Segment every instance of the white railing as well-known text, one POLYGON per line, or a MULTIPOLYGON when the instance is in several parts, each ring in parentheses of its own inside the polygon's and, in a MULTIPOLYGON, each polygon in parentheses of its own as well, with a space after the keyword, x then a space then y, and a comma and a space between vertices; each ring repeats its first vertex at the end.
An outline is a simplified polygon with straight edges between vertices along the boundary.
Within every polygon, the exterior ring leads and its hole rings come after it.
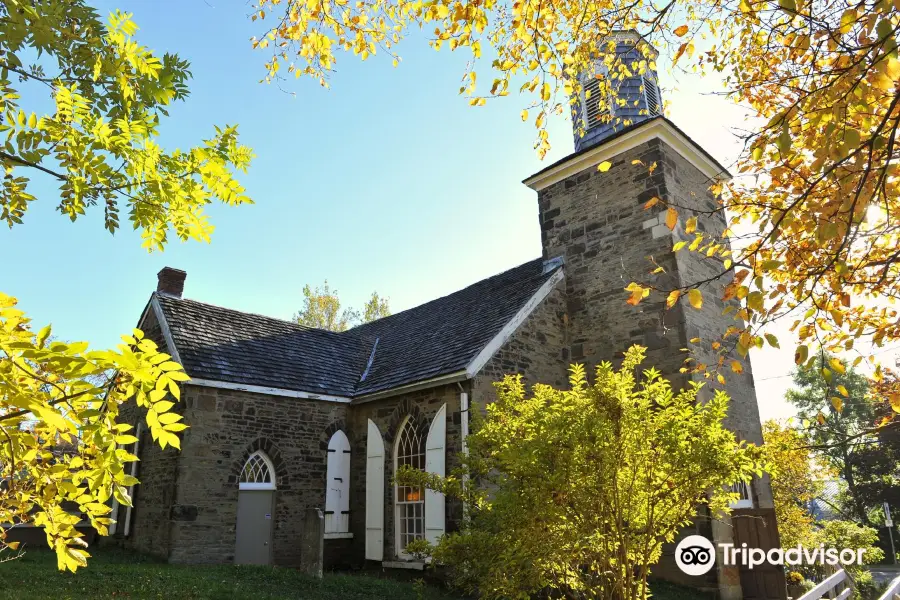
POLYGON ((849 582, 847 573, 842 569, 833 574, 796 600, 818 600, 824 598, 832 598, 828 594, 834 591, 843 584, 847 587, 836 596, 833 596, 834 600, 845 600, 851 596, 852 589, 848 584, 849 582))
POLYGON ((900 599, 900 576, 892 580, 885 592, 878 600, 895 600, 900 599))

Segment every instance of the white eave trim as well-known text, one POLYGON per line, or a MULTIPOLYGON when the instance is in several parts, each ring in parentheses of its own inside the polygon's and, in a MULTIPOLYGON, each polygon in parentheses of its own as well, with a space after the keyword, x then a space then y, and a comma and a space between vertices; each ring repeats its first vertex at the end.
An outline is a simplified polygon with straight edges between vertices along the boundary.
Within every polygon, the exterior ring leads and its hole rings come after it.
POLYGON ((364 403, 370 401, 410 392, 441 385, 450 384, 468 379, 467 371, 462 370, 434 378, 381 391, 358 396, 353 399, 354 404, 364 403))
POLYGON ((168 354, 172 357, 175 362, 182 363, 170 329, 160 304, 156 295, 154 294, 151 299, 150 305, 156 317, 167 345, 168 354))
POLYGON ((219 381, 197 378, 192 378, 184 384, 221 389, 263 394, 297 398, 340 403, 349 403, 352 399, 345 397, 312 393, 303 391, 291 390, 253 385, 219 381))
POLYGON ((518 328, 564 277, 564 268, 559 268, 538 290, 518 312, 480 352, 466 368, 467 379, 474 377, 506 342, 518 328))
POLYGON ((539 191, 582 171, 594 167, 607 160, 653 139, 660 139, 679 153, 712 182, 730 179, 730 175, 689 139, 664 118, 655 118, 647 124, 615 138, 554 167, 547 171, 529 177, 523 183, 535 191, 539 191))

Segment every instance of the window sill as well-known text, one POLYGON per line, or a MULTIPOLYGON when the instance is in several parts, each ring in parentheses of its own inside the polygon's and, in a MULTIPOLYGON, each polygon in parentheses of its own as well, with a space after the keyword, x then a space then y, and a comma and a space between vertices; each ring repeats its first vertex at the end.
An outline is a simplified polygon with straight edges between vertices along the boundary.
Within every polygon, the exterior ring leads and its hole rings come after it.
POLYGON ((741 500, 734 503, 729 506, 732 509, 748 509, 753 508, 753 504, 752 500, 741 500))
POLYGON ((354 537, 353 533, 341 532, 335 532, 331 533, 324 533, 324 539, 328 540, 329 539, 351 539, 354 537))
POLYGON ((408 569, 413 570, 424 570, 425 562, 421 561, 383 561, 382 566, 386 568, 408 569))

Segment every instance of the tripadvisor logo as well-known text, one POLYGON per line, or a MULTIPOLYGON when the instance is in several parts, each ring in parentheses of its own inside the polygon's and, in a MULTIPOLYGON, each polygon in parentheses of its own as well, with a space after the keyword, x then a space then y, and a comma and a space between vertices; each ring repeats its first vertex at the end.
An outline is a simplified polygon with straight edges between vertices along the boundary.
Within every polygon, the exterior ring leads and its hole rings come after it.
MULTIPOLYGON (((742 566, 751 569, 764 564, 775 565, 827 565, 831 566, 844 565, 862 565, 865 549, 846 549, 827 548, 823 545, 810 549, 799 545, 788 549, 774 548, 767 551, 759 548, 751 548, 744 544, 738 547, 731 543, 718 544, 724 566, 742 566)), ((680 541, 676 547, 675 558, 677 566, 686 574, 695 576, 704 574, 711 570, 716 560, 716 547, 705 536, 691 535, 680 541)))
POLYGON ((675 555, 676 564, 684 573, 695 576, 707 573, 713 566, 715 562, 716 554, 715 548, 711 541, 702 536, 696 535, 691 535, 680 541, 676 548, 675 555))

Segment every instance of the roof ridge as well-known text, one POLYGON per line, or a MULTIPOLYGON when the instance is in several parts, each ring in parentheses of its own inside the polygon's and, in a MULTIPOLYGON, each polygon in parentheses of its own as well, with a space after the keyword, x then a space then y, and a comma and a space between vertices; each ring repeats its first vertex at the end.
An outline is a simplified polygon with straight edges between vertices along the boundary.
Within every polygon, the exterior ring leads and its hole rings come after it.
MULTIPOLYGON (((378 319, 361 324, 347 330, 347 332, 351 331, 355 331, 359 332, 362 328, 378 323, 382 323, 389 319, 395 318, 415 310, 425 307, 454 295, 459 294, 475 286, 483 283, 489 280, 497 278, 535 262, 542 261, 542 257, 535 258, 490 276, 485 277, 462 288, 417 305, 378 319)), ((510 282, 512 283, 520 283, 522 282, 510 282)), ((537 274, 542 276, 542 273, 537 274)))
POLYGON ((159 293, 154 291, 153 295, 159 298, 163 298, 178 302, 187 302, 207 306, 242 315, 261 318, 289 325, 301 331, 308 331, 321 332, 330 335, 340 335, 350 330, 342 332, 336 332, 321 328, 307 326, 293 321, 259 313, 240 310, 208 302, 187 298, 181 298, 159 293))
POLYGON ((180 302, 189 302, 212 307, 238 314, 267 319, 290 325, 300 330, 306 330, 325 333, 329 335, 342 336, 351 332, 357 335, 361 333, 363 328, 376 323, 383 323, 387 320, 426 306, 467 290, 488 280, 497 278, 535 262, 541 261, 543 257, 538 257, 489 276, 485 277, 462 288, 393 314, 371 321, 357 325, 341 332, 337 332, 321 328, 307 326, 293 321, 259 313, 244 311, 220 305, 214 303, 164 294, 154 291, 152 295, 180 302))

